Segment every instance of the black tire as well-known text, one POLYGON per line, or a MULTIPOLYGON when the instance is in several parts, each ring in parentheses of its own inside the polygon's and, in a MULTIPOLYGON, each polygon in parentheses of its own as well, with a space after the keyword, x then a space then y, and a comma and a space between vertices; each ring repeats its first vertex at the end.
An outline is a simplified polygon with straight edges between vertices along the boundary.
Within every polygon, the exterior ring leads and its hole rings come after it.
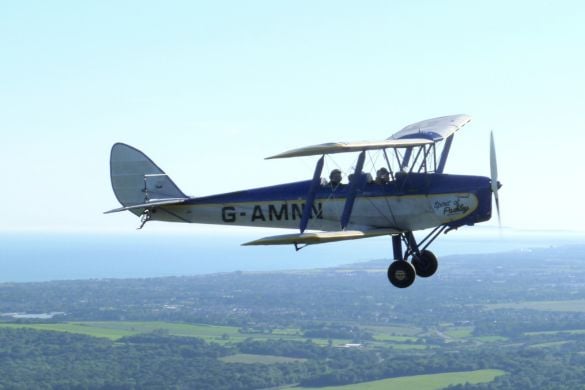
POLYGON ((420 254, 420 256, 414 256, 411 262, 416 272, 416 275, 424 278, 432 276, 437 271, 438 267, 438 262, 436 256, 432 252, 427 250, 423 250, 420 254))
POLYGON ((387 275, 389 280, 391 284, 398 288, 406 288, 410 286, 415 281, 416 273, 414 268, 409 262, 405 261, 398 260, 391 263, 388 269, 387 275))

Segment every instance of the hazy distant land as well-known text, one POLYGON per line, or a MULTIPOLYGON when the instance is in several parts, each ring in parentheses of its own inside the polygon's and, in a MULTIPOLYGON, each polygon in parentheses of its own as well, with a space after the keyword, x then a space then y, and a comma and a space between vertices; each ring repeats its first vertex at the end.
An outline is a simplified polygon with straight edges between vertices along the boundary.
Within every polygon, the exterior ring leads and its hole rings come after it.
MULTIPOLYGON (((160 233, 149 231, 134 231, 130 229, 123 233, 47 233, 37 232, 3 233, 0 237, 0 282, 16 282, 108 278, 133 278, 194 275, 237 271, 267 271, 329 267, 378 259, 384 259, 389 263, 392 256, 391 240, 387 237, 311 246, 297 252, 290 246, 264 247, 241 247, 241 243, 272 233, 263 231, 246 230, 247 234, 179 233, 160 233)), ((535 231, 530 232, 505 229, 501 234, 494 228, 462 228, 461 230, 439 237, 431 247, 441 261, 449 262, 447 256, 499 252, 585 243, 585 233, 535 231)))
POLYGON ((435 277, 417 280, 410 289, 401 290, 391 287, 385 278, 386 259, 329 268, 260 272, 234 272, 205 275, 133 279, 104 279, 0 284, 0 357, 0 385, 9 387, 17 383, 28 388, 40 387, 40 383, 58 383, 65 388, 84 386, 91 388, 176 388, 243 389, 307 386, 321 387, 353 384, 353 388, 374 389, 415 383, 416 388, 436 389, 451 385, 458 389, 575 389, 585 382, 585 244, 488 254, 445 256, 435 277))

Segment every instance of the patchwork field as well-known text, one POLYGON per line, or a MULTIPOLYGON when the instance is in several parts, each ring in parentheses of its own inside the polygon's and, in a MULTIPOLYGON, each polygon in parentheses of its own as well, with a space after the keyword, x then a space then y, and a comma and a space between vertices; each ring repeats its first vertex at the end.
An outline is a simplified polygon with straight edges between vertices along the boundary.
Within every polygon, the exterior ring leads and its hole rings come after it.
MULTIPOLYGON (((22 328, 23 327, 41 330, 68 332, 116 340, 126 336, 157 331, 161 331, 170 335, 186 337, 196 337, 222 344, 240 342, 251 337, 257 340, 279 339, 288 340, 306 340, 299 328, 275 329, 270 333, 249 332, 240 330, 238 327, 162 322, 102 321, 94 322, 42 323, 0 323, 0 327, 22 328)), ((397 331, 405 331, 405 329, 389 327, 390 328, 378 327, 369 330, 375 333, 373 345, 382 345, 398 349, 424 349, 428 346, 416 342, 417 338, 412 336, 396 335, 397 331)), ((324 338, 311 338, 313 342, 319 345, 328 345, 329 340, 324 338)), ((353 341, 348 339, 332 339, 333 345, 342 345, 353 341)))
POLYGON ((52 323, 46 324, 40 323, 28 324, 6 323, 0 323, 0 327, 7 328, 27 328, 39 330, 65 332, 80 334, 96 337, 101 337, 116 340, 126 336, 128 336, 140 333, 139 331, 133 331, 129 329, 119 329, 103 326, 95 326, 90 323, 52 323))
POLYGON ((525 310, 523 309, 533 310, 555 312, 585 312, 585 299, 579 300, 546 301, 531 301, 515 303, 490 304, 485 306, 485 308, 490 310, 503 309, 514 309, 525 310))
POLYGON ((585 334, 585 329, 576 329, 572 330, 567 330, 549 331, 529 332, 525 332, 524 335, 529 336, 551 335, 562 334, 574 334, 572 335, 581 334, 585 334))
MULTIPOLYGON (((473 384, 488 383, 494 380, 498 377, 507 374, 503 371, 499 370, 476 370, 478 371, 459 372, 412 376, 406 377, 394 378, 343 386, 338 386, 319 388, 322 390, 399 390, 407 389, 428 390, 436 390, 445 388, 449 386, 468 383, 473 384)), ((300 389, 310 389, 301 387, 300 389)))
POLYGON ((201 325, 196 325, 176 323, 158 322, 129 322, 105 321, 103 322, 74 322, 70 323, 28 324, 0 323, 0 327, 22 328, 23 327, 41 330, 45 330, 67 332, 83 334, 95 337, 103 337, 115 340, 127 336, 143 333, 153 332, 157 330, 166 332, 171 335, 203 338, 209 340, 213 340, 232 337, 238 337, 245 338, 236 327, 201 325))
MULTIPOLYGON (((126 336, 157 331, 161 331, 170 335, 186 337, 196 337, 222 344, 227 343, 237 343, 251 337, 257 340, 279 339, 288 340, 307 340, 300 333, 298 329, 277 329, 270 333, 241 332, 237 327, 200 324, 192 324, 161 322, 138 322, 116 321, 104 321, 102 322, 81 322, 59 323, 0 323, 0 327, 20 328, 77 333, 95 337, 101 337, 116 340, 126 336)), ((330 343, 328 339, 313 338, 312 341, 320 345, 326 345, 330 343)), ((336 346, 351 342, 351 340, 341 339, 333 339, 332 341, 336 346)))

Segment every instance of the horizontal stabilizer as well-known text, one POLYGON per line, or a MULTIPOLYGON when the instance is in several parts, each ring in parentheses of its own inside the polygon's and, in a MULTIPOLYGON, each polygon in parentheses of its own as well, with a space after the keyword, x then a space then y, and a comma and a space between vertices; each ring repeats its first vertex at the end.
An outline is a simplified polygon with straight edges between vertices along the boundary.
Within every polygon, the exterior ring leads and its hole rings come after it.
POLYGON ((307 245, 324 243, 340 241, 357 239, 387 235, 393 235, 401 233, 401 231, 396 229, 370 229, 372 230, 358 231, 360 230, 343 231, 304 233, 291 234, 272 236, 266 237, 242 244, 243 246, 256 245, 276 245, 299 244, 307 245))
POLYGON ((138 204, 128 206, 114 209, 104 212, 106 214, 125 211, 137 209, 144 209, 159 206, 179 205, 184 203, 186 201, 190 198, 173 198, 175 199, 154 200, 149 202, 138 204))

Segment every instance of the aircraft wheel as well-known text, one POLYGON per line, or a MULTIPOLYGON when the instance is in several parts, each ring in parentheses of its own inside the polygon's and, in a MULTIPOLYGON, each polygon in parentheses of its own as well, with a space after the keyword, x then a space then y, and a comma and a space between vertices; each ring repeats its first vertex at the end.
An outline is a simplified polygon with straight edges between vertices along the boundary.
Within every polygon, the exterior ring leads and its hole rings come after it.
POLYGON ((414 282, 416 274, 414 267, 406 261, 401 260, 397 260, 390 264, 387 274, 390 283, 396 287, 401 288, 405 288, 410 286, 414 282))
POLYGON ((433 275, 437 271, 438 267, 438 262, 436 256, 432 252, 427 250, 423 250, 420 254, 420 256, 414 256, 411 262, 415 270, 417 275, 421 277, 429 277, 433 275))

